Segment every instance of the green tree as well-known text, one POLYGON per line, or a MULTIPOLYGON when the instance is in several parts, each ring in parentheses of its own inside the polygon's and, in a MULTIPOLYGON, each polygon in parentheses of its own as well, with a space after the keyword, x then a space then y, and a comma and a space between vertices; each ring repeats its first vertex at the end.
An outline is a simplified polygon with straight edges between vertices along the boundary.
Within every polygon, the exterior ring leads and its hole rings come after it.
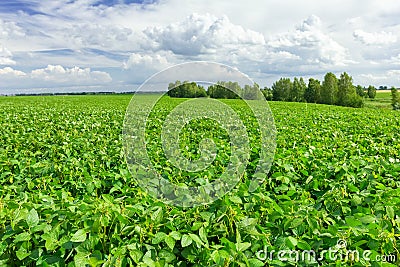
POLYGON ((208 87, 208 95, 212 98, 232 99, 236 99, 241 97, 242 95, 242 90, 240 86, 237 82, 233 82, 229 81, 229 82, 220 81, 215 84, 208 87))
POLYGON ((292 83, 290 79, 291 78, 280 78, 279 80, 275 82, 272 86, 273 96, 273 100, 276 101, 290 101, 290 97, 292 89, 292 83))
POLYGON ((371 99, 374 99, 376 96, 376 88, 374 86, 370 85, 367 90, 368 97, 371 99))
POLYGON ((310 77, 308 85, 305 91, 304 97, 307 103, 319 103, 320 101, 320 97, 321 85, 319 80, 311 78, 310 77))
POLYGON ((356 91, 357 95, 359 95, 361 97, 365 97, 366 93, 365 95, 365 88, 363 86, 359 85, 356 86, 356 91))
POLYGON ((393 110, 399 110, 400 108, 400 96, 398 90, 394 87, 391 88, 392 104, 393 110))
POLYGON ((261 91, 260 90, 259 85, 256 83, 253 84, 255 85, 245 85, 243 89, 242 95, 243 99, 254 100, 260 100, 264 98, 264 97, 261 91))
POLYGON ((267 101, 272 101, 273 97, 273 92, 271 88, 265 87, 260 91, 262 92, 264 96, 267 101))
POLYGON ((303 102, 305 101, 304 96, 307 86, 302 77, 299 79, 296 77, 295 76, 292 87, 290 100, 296 102, 303 102))
POLYGON ((345 72, 340 75, 340 78, 338 82, 338 105, 345 106, 351 106, 351 102, 356 98, 356 90, 354 86, 353 85, 353 81, 351 76, 350 76, 345 72))
POLYGON ((183 81, 185 82, 181 83, 179 80, 174 83, 169 83, 168 89, 168 93, 167 94, 171 97, 185 98, 206 97, 207 95, 206 91, 205 91, 204 87, 198 85, 194 82, 183 81))
POLYGON ((181 82, 178 80, 173 83, 169 83, 168 90, 167 94, 171 97, 180 97, 178 96, 179 90, 177 89, 176 88, 181 85, 181 82))
POLYGON ((343 73, 342 73, 338 82, 338 102, 337 104, 342 106, 357 107, 361 107, 364 105, 362 97, 358 95, 356 91, 356 87, 353 85, 353 81, 351 76, 350 76, 345 72, 343 73))
POLYGON ((321 100, 320 102, 324 104, 328 104, 333 105, 337 103, 338 87, 338 81, 336 76, 331 71, 324 76, 324 80, 321 87, 321 100))

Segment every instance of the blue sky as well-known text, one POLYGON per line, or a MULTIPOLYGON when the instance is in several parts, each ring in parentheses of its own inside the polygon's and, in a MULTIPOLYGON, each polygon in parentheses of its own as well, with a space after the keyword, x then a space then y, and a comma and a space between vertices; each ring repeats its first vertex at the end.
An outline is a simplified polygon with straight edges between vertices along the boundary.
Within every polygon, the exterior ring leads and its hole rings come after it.
MULTIPOLYGON (((40 1, 30 0, 32 1, 22 0, 2 0, 0 3, 0 11, 3 13, 15 13, 21 11, 26 13, 30 15, 39 14, 44 14, 40 10, 40 1)), ((104 5, 109 7, 117 5, 121 5, 138 4, 144 5, 153 4, 157 2, 157 0, 98 0, 96 1, 90 1, 89 5, 96 6, 104 5)), ((70 1, 61 1, 66 4, 76 2, 72 0, 70 1)))
POLYGON ((293 77, 297 76, 322 78, 329 70, 339 75, 344 70, 352 75, 356 84, 400 86, 400 2, 393 0, 380 1, 376 0, 327 2, 314 0, 298 1, 258 0, 244 1, 144 0, 66 0, 62 1, 44 0, 1 0, 0 8, 0 94, 23 91, 47 90, 91 88, 95 90, 123 89, 136 87, 153 74, 172 65, 195 60, 219 62, 238 69, 263 86, 268 86, 281 77, 293 77))
POLYGON ((37 7, 36 3, 28 1, 24 1, 16 0, 15 1, 9 0, 2 0, 0 3, 0 12, 3 13, 15 13, 19 11, 21 11, 31 15, 38 14, 37 7))

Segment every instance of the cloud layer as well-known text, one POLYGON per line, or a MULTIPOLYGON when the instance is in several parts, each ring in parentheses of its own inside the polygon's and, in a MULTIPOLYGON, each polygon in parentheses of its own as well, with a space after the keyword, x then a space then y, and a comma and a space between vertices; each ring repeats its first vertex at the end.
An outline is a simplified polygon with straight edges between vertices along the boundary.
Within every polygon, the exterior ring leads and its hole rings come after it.
POLYGON ((352 74, 356 83, 377 85, 383 84, 400 86, 398 76, 400 65, 400 23, 397 18, 400 14, 400 2, 393 0, 387 0, 383 6, 379 0, 365 0, 363 6, 343 0, 339 0, 334 5, 312 0, 306 5, 293 0, 280 2, 256 0, 248 3, 225 1, 185 1, 171 0, 149 1, 109 1, 87 0, 63 1, 41 0, 19 0, 17 5, 7 6, 7 1, 0 3, 0 68, 1 88, 76 86, 105 85, 113 84, 120 85, 139 84, 154 73, 172 65, 194 60, 221 62, 233 66, 246 73, 260 84, 268 86, 279 77, 312 76, 319 78, 327 71, 339 72, 346 71, 352 74))

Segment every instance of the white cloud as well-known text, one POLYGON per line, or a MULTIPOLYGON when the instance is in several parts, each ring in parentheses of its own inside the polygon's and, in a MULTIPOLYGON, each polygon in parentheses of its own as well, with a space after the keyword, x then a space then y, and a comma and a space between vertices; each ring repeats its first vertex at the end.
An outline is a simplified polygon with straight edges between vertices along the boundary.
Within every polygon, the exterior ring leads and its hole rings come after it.
POLYGON ((355 30, 353 34, 354 38, 359 41, 366 45, 385 45, 392 44, 397 42, 397 37, 391 32, 379 31, 381 32, 368 32, 361 30, 355 30))
POLYGON ((84 24, 77 24, 71 25, 68 30, 62 27, 58 30, 62 36, 61 40, 70 40, 77 48, 87 47, 103 49, 132 49, 134 44, 133 43, 133 31, 130 29, 125 27, 114 25, 110 25, 92 24, 86 23, 84 24))
POLYGON ((26 76, 26 73, 18 70, 14 70, 14 69, 10 67, 7 67, 0 69, 0 77, 5 78, 15 78, 22 77, 26 76))
POLYGON ((345 48, 337 42, 328 34, 324 30, 320 18, 314 15, 312 15, 306 19, 293 30, 276 36, 272 36, 268 42, 268 45, 280 51, 285 51, 298 56, 303 60, 303 63, 314 64, 320 64, 323 66, 343 66, 350 62, 345 48))
POLYGON ((392 76, 397 76, 398 79, 400 79, 400 70, 398 69, 394 70, 391 70, 387 71, 387 73, 388 75, 394 77, 392 76))
POLYGON ((400 52, 399 54, 392 56, 391 56, 389 60, 386 60, 386 62, 390 63, 388 64, 396 65, 400 65, 400 52))
MULTIPOLYGON (((5 80, 10 84, 19 88, 24 88, 30 85, 36 87, 40 86, 45 87, 65 86, 84 85, 97 85, 110 83, 112 79, 108 73, 99 71, 93 71, 89 68, 81 68, 77 67, 69 68, 65 68, 60 65, 49 65, 45 68, 35 69, 28 73, 8 67, 0 69, 0 79, 5 80)), ((1 87, 5 87, 7 85, 3 83, 1 87)))
POLYGON ((0 44, 0 65, 15 65, 16 63, 12 58, 12 54, 8 49, 4 47, 0 44))
POLYGON ((31 78, 46 81, 58 83, 79 84, 94 84, 111 82, 112 78, 108 73, 99 71, 93 71, 89 68, 84 68, 84 69, 77 67, 69 68, 65 68, 60 65, 48 65, 46 68, 36 69, 31 72, 31 78))
POLYGON ((136 53, 132 53, 129 57, 129 59, 122 65, 124 65, 124 69, 130 69, 136 67, 142 68, 161 69, 165 68, 171 65, 168 61, 166 57, 158 54, 153 55, 136 53))
POLYGON ((370 74, 362 74, 359 76, 366 78, 367 80, 378 81, 383 81, 387 79, 388 78, 387 75, 380 75, 374 74, 368 73, 370 74))
POLYGON ((17 26, 15 22, 11 21, 5 21, 1 19, 0 20, 0 39, 4 39, 16 37, 21 37, 25 36, 25 32, 21 27, 17 26))
POLYGON ((379 74, 373 74, 369 73, 367 74, 363 74, 359 75, 371 81, 383 83, 388 80, 396 81, 394 80, 400 81, 400 70, 396 69, 394 70, 389 70, 383 73, 379 74))
MULTIPOLYGON (((219 62, 237 67, 243 71, 250 74, 260 69, 268 71, 279 65, 286 71, 289 66, 298 66, 300 57, 288 51, 273 48, 266 44, 264 36, 260 33, 234 24, 224 15, 218 17, 208 14, 201 15, 197 14, 193 14, 179 22, 173 23, 163 27, 152 27, 144 30, 148 41, 143 43, 142 51, 141 55, 133 54, 129 60, 125 63, 125 67, 131 65, 135 62, 137 66, 141 65, 145 69, 153 68, 148 65, 156 63, 162 65, 159 59, 155 58, 154 53, 158 53, 166 54, 168 63, 181 63, 194 60, 219 62)), ((134 76, 138 76, 138 72, 144 72, 137 69, 134 76)), ((148 73, 149 76, 154 73, 148 73)))
POLYGON ((265 44, 264 36, 260 33, 244 28, 241 26, 232 24, 226 16, 217 17, 209 14, 202 15, 194 13, 181 22, 175 23, 162 27, 150 27, 144 30, 144 32, 148 38, 150 46, 154 49, 159 50, 169 50, 176 54, 192 56, 202 54, 214 53, 223 47, 228 48, 246 45, 261 45, 265 44))

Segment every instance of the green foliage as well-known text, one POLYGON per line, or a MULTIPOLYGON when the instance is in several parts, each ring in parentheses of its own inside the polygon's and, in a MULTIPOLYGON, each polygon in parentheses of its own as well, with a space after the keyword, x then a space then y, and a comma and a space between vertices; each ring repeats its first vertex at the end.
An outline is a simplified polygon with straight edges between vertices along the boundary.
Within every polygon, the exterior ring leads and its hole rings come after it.
POLYGON ((263 87, 265 88, 260 91, 262 92, 264 96, 267 101, 272 101, 273 99, 273 93, 272 89, 268 88, 269 87, 263 87))
POLYGON ((305 100, 304 96, 307 86, 302 77, 300 79, 296 77, 295 76, 293 83, 291 94, 290 101, 295 102, 304 102, 305 100))
POLYGON ((367 90, 367 94, 370 99, 374 99, 376 96, 376 88, 374 86, 370 85, 367 90))
MULTIPOLYGON (((237 82, 225 81, 220 81, 208 87, 206 92, 204 88, 193 82, 182 82, 178 81, 169 84, 168 93, 169 97, 180 97, 184 98, 203 97, 208 96, 212 98, 223 99, 236 99, 261 100, 263 99, 276 101, 297 102, 303 102, 333 105, 339 105, 359 108, 364 106, 365 88, 359 85, 354 87, 351 77, 346 72, 342 73, 339 80, 332 72, 326 74, 322 83, 314 78, 309 79, 308 85, 304 82, 303 78, 294 78, 293 82, 288 78, 281 78, 272 85, 271 89, 265 87, 261 91, 258 84, 246 85, 242 88, 237 82)), ((371 98, 375 98, 376 90, 373 86, 368 86, 367 95, 371 98)))
POLYGON ((207 91, 209 96, 212 98, 223 99, 238 99, 240 98, 248 100, 263 100, 264 96, 261 91, 257 82, 252 85, 246 85, 242 88, 237 82, 225 81, 219 81, 218 83, 213 85, 209 86, 207 91))
POLYGON ((367 95, 365 91, 365 88, 360 85, 357 85, 356 87, 356 91, 357 95, 359 95, 361 97, 365 97, 367 95))
POLYGON ((350 76, 345 72, 340 75, 340 78, 338 82, 338 104, 342 106, 346 106, 349 105, 351 97, 356 94, 353 84, 353 81, 351 76, 350 76))
POLYGON ((209 96, 212 98, 221 99, 239 99, 242 94, 242 90, 240 86, 237 82, 223 82, 221 81, 216 84, 209 86, 207 91, 209 96))
POLYGON ((330 72, 325 75, 324 80, 322 84, 321 91, 321 103, 326 104, 333 105, 337 103, 338 91, 338 82, 337 77, 332 73, 330 72))
MULTIPOLYGON (((326 258, 318 262, 299 262, 257 259, 256 253, 265 248, 269 251, 293 249, 322 251, 334 247, 339 239, 347 240, 347 249, 361 251, 369 250, 374 254, 389 255, 399 252, 400 222, 400 146, 400 117, 390 110, 352 109, 331 106, 270 102, 278 132, 276 157, 270 173, 263 184, 251 193, 252 166, 257 163, 257 126, 241 100, 222 100, 239 113, 248 130, 253 151, 249 168, 235 190, 210 205, 187 209, 168 206, 151 198, 139 188, 127 169, 121 142, 121 133, 124 115, 131 96, 106 96, 0 97, 0 118, 2 125, 0 140, 0 266, 381 266, 378 261, 343 261, 326 258)), ((222 139, 218 144, 221 149, 217 159, 222 169, 230 146, 223 128, 214 127, 209 121, 195 121, 183 130, 179 143, 189 159, 198 156, 198 139, 211 130, 210 137, 222 139)), ((162 126, 165 115, 184 100, 165 97, 157 105, 149 121, 148 141, 150 155, 166 179, 172 179, 161 147, 152 146, 159 137, 156 129, 162 126)), ((143 103, 155 96, 143 95, 143 103)), ((383 266, 400 266, 398 261, 383 266)))
POLYGON ((308 86, 305 92, 305 97, 304 95, 305 100, 309 103, 320 103, 321 95, 321 86, 320 81, 319 81, 315 79, 311 78, 309 80, 308 86))
POLYGON ((291 78, 281 78, 272 85, 273 96, 273 100, 276 101, 290 101, 291 99, 292 89, 293 85, 290 79, 291 78))
POLYGON ((350 76, 345 72, 343 73, 342 73, 338 82, 338 105, 344 106, 355 107, 362 107, 363 105, 363 101, 361 97, 356 93, 356 88, 354 87, 352 77, 350 76))
POLYGON ((256 82, 253 86, 247 85, 244 86, 242 93, 242 98, 248 100, 262 100, 264 99, 264 95, 260 90, 259 86, 256 82))
POLYGON ((168 91, 167 94, 171 97, 186 98, 207 97, 207 93, 205 89, 201 86, 196 84, 195 82, 191 82, 185 81, 182 84, 179 80, 174 83, 170 83, 168 87, 168 91))
POLYGON ((392 87, 391 89, 392 105, 393 110, 399 110, 400 108, 400 95, 398 91, 395 87, 392 87))

